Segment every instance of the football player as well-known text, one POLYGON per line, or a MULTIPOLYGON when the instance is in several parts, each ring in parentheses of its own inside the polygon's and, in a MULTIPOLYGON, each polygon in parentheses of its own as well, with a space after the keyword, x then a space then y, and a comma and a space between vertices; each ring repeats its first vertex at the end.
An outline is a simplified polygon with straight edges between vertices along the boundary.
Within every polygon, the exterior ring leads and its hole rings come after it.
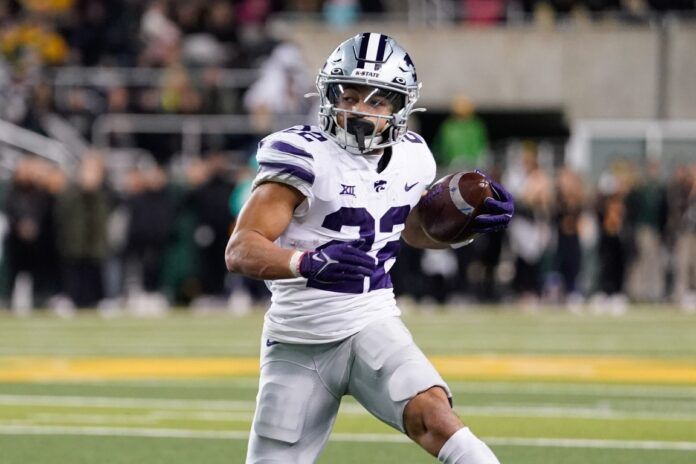
MULTIPOLYGON (((469 430, 452 410, 450 389, 416 344, 399 317, 389 273, 398 251, 400 237, 414 247, 443 248, 449 246, 429 239, 420 228, 414 207, 435 176, 436 166, 428 146, 420 136, 407 130, 407 118, 413 111, 421 87, 413 62, 404 49, 391 38, 378 33, 363 33, 341 43, 329 57, 315 81, 320 100, 319 126, 295 126, 262 139, 257 154, 259 168, 250 197, 240 215, 225 252, 228 270, 267 281, 273 300, 265 318, 261 344, 261 366, 259 390, 246 459, 247 463, 310 463, 316 460, 328 439, 343 395, 351 395, 373 415, 402 432, 444 463, 490 464, 498 462, 492 451, 469 430)), ((477 232, 505 229, 513 212, 513 200, 503 187, 491 180, 497 198, 486 199, 486 213, 477 218, 477 232)))

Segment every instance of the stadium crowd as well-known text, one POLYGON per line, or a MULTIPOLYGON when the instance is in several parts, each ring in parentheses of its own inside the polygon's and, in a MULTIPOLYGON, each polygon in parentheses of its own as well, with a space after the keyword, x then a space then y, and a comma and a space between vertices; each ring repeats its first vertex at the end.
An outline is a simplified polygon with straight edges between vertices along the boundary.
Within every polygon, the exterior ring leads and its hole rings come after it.
MULTIPOLYGON (((267 297, 262 284, 227 274, 222 257, 227 237, 247 193, 254 168, 232 164, 220 153, 192 162, 179 176, 156 163, 141 163, 129 171, 119 186, 109 181, 101 153, 86 153, 76 174, 72 177, 54 164, 31 155, 23 156, 2 195, 3 212, 6 219, 3 254, 2 299, 15 305, 32 304, 62 308, 123 306, 125 297, 131 307, 163 309, 169 304, 218 305, 230 296, 238 310, 251 300, 267 297)), ((590 298, 598 309, 624 310, 628 300, 654 303, 671 300, 687 308, 694 308, 696 219, 696 165, 679 167, 667 185, 656 162, 642 168, 624 161, 619 162, 592 187, 568 167, 543 166, 534 142, 523 142, 505 172, 488 165, 489 171, 501 176, 516 196, 518 209, 508 232, 483 236, 467 247, 457 250, 416 250, 403 245, 400 259, 392 273, 397 294, 430 303, 521 301, 533 308, 538 302, 576 306, 590 298)))
MULTIPOLYGON (((0 119, 46 135, 46 114, 60 114, 89 143, 95 118, 110 113, 215 114, 250 114, 255 133, 232 136, 205 136, 200 156, 182 157, 179 137, 162 134, 113 133, 107 144, 112 148, 137 147, 143 151, 125 171, 114 168, 108 150, 87 149, 73 170, 31 154, 19 155, 0 184, 0 307, 26 308, 35 305, 69 313, 74 307, 129 308, 139 312, 162 311, 170 305, 216 306, 228 300, 236 310, 268 297, 264 284, 227 274, 223 259, 224 244, 248 191, 255 170, 253 152, 260 135, 270 129, 269 114, 313 114, 302 95, 311 89, 311 76, 303 76, 299 51, 291 43, 278 40, 266 23, 271 14, 314 13, 325 21, 344 24, 358 19, 361 14, 396 14, 404 1, 239 0, 187 1, 0 0, 0 119), (108 86, 77 86, 60 93, 50 79, 65 66, 159 68, 163 73, 152 85, 132 86, 115 79, 108 86), (229 68, 258 70, 258 78, 247 86, 219 86, 221 75, 229 68)), ((642 167, 621 160, 594 185, 571 170, 550 160, 533 140, 515 143, 505 157, 489 148, 484 126, 466 101, 458 101, 461 116, 443 123, 432 147, 443 171, 482 167, 507 184, 517 199, 518 211, 508 232, 484 236, 462 250, 416 250, 403 246, 400 260, 392 272, 397 294, 422 302, 495 302, 519 299, 533 307, 538 301, 575 305, 591 298, 597 308, 623 311, 627 300, 646 302, 672 301, 687 308, 696 308, 696 165, 679 167, 675 173, 663 172, 655 162, 642 167)), ((619 0, 444 0, 459 22, 485 24, 518 20, 563 21, 569 18, 645 20, 656 12, 695 10, 696 1, 619 0)))

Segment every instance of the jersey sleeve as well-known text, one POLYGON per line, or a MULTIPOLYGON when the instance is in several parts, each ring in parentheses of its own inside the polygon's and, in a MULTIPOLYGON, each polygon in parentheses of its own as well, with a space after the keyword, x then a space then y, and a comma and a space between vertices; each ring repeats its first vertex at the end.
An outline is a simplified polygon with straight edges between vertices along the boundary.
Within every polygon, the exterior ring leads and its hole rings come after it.
POLYGON ((272 134, 261 141, 256 156, 259 168, 252 185, 252 190, 266 182, 276 182, 289 185, 297 189, 306 197, 306 201, 301 204, 295 212, 300 215, 308 209, 314 198, 313 187, 315 179, 315 158, 302 144, 297 141, 297 137, 292 138, 281 132, 272 134))
POLYGON ((437 166, 433 155, 429 147, 423 138, 418 134, 409 130, 407 133, 407 140, 411 142, 418 149, 419 169, 423 185, 428 186, 434 181, 437 173, 437 166))

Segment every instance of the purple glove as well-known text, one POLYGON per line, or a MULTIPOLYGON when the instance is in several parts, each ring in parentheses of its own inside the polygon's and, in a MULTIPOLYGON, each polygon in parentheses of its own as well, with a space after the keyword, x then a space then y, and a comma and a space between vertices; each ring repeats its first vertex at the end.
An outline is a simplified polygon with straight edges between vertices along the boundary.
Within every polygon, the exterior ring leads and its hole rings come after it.
POLYGON ((300 259, 299 266, 299 272, 303 277, 325 283, 330 283, 361 280, 372 275, 376 268, 376 260, 358 247, 365 241, 359 240, 351 243, 336 243, 319 250, 305 252, 300 259))
POLYGON ((514 213, 514 200, 511 194, 500 184, 486 175, 486 174, 479 170, 475 171, 484 176, 489 183, 494 194, 494 198, 486 198, 484 205, 484 213, 475 217, 474 222, 474 231, 478 233, 485 233, 498 231, 506 229, 514 213))

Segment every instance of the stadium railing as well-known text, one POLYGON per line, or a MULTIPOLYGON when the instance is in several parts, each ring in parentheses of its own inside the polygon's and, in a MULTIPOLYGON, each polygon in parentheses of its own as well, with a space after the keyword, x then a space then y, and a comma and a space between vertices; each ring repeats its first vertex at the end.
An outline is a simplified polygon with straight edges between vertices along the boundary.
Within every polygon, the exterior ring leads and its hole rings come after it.
MULTIPOLYGON (((93 144, 98 148, 109 148, 110 134, 121 133, 149 133, 180 134, 182 138, 182 153, 188 155, 196 155, 201 153, 202 147, 202 138, 203 134, 254 135, 261 135, 249 115, 239 114, 213 115, 183 115, 161 114, 124 114, 105 114, 98 117, 94 122, 92 128, 92 136, 93 144)), ((274 117, 269 133, 298 124, 306 124, 309 119, 307 115, 283 115, 274 117)))
POLYGON ((0 152, 4 161, 6 161, 10 158, 14 158, 13 154, 19 155, 23 151, 32 153, 57 163, 64 166, 69 165, 77 161, 78 156, 67 149, 63 143, 6 121, 0 119, 0 152))

